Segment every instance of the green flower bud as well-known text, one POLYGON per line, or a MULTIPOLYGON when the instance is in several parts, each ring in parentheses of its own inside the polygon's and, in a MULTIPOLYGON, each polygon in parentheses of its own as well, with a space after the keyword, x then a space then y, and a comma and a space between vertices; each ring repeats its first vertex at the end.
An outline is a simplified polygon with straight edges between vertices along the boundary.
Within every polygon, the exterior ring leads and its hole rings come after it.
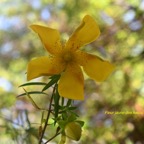
POLYGON ((65 133, 67 137, 73 140, 78 141, 80 139, 82 130, 80 124, 76 122, 72 122, 68 123, 65 127, 65 133))

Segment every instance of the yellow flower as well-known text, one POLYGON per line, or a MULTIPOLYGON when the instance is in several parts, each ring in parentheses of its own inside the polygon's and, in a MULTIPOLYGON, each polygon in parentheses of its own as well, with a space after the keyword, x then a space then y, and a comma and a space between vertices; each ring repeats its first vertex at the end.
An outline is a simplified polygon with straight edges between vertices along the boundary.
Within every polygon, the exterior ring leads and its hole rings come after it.
POLYGON ((42 76, 49 76, 57 74, 61 74, 60 81, 59 79, 58 88, 59 94, 63 97, 71 99, 82 100, 84 99, 84 79, 83 74, 81 68, 81 66, 86 73, 86 74, 96 81, 101 82, 105 80, 113 70, 115 68, 114 67, 110 62, 103 60, 97 56, 81 51, 80 48, 81 47, 95 40, 100 35, 100 31, 98 26, 94 19, 90 16, 86 15, 79 26, 73 33, 65 44, 62 44, 60 40, 60 35, 58 31, 54 29, 51 28, 38 25, 32 25, 30 26, 32 30, 36 32, 39 36, 43 44, 46 49, 50 54, 50 56, 44 56, 31 60, 28 65, 27 72, 27 79, 29 80, 42 76))

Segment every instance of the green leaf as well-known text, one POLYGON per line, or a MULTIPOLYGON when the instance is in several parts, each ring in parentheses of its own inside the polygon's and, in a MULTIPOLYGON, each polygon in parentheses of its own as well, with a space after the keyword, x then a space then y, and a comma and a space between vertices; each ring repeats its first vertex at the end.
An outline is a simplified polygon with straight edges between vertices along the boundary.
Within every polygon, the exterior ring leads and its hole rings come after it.
POLYGON ((62 118, 65 120, 69 117, 67 115, 64 111, 62 114, 62 118))
POLYGON ((49 79, 52 79, 58 76, 56 75, 52 75, 54 76, 49 77, 49 79))
POLYGON ((40 109, 31 97, 27 91, 23 88, 26 94, 30 100, 33 106, 37 109, 41 110, 41 107, 40 109))
POLYGON ((78 107, 68 107, 69 110, 74 110, 78 107))
POLYGON ((68 118, 68 122, 71 122, 76 120, 77 119, 75 114, 71 114, 68 118))
POLYGON ((31 94, 46 94, 46 93, 39 91, 30 91, 32 92, 23 93, 17 96, 18 97, 24 96, 28 94, 26 93, 31 94))
POLYGON ((64 128, 67 123, 67 121, 59 120, 58 123, 60 127, 60 128, 64 129, 64 128))
POLYGON ((61 103, 62 107, 64 104, 64 97, 60 97, 62 98, 61 103))
MULTIPOLYGON (((59 101, 60 97, 57 89, 55 96, 54 94, 54 109, 55 115, 55 119, 57 119, 59 111, 59 101)), ((54 125, 56 122, 55 120, 55 122, 54 125)))
POLYGON ((41 122, 41 126, 43 124, 44 116, 44 112, 46 111, 42 111, 41 122))
POLYGON ((51 79, 49 83, 47 84, 46 85, 42 90, 43 91, 47 90, 47 89, 53 85, 59 80, 60 76, 61 75, 56 75, 50 78, 51 79))
POLYGON ((70 99, 68 99, 67 103, 67 107, 71 105, 72 100, 70 99))
POLYGON ((26 83, 19 86, 20 87, 28 86, 35 85, 46 85, 46 83, 40 82, 29 82, 31 83, 26 83))

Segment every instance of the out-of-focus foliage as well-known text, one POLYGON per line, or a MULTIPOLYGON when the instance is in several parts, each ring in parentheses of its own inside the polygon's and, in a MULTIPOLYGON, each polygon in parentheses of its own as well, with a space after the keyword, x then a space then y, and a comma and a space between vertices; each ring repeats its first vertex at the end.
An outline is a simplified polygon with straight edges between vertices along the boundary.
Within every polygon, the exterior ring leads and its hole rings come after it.
MULTIPOLYGON (((28 27, 30 24, 39 23, 43 23, 60 31, 63 40, 67 39, 77 25, 86 13, 93 16, 99 25, 101 30, 101 35, 98 40, 83 48, 91 53, 97 54, 104 58, 112 61, 116 65, 116 69, 114 72, 104 83, 100 84, 86 78, 85 85, 85 101, 79 101, 75 104, 78 106, 77 110, 81 119, 85 120, 85 124, 81 140, 77 143, 82 144, 133 144, 137 143, 142 144, 144 143, 144 114, 108 114, 105 112, 130 112, 134 111, 135 113, 144 112, 144 43, 143 39, 144 31, 144 0, 99 0, 101 1, 93 0, 11 0, 1 0, 0 3, 0 100, 0 143, 25 143, 23 144, 37 143, 38 131, 41 116, 38 110, 35 109, 26 97, 16 98, 17 95, 24 92, 20 87, 18 90, 18 86, 26 82, 26 71, 27 63, 31 58, 45 54, 46 54, 39 39, 28 27)), ((49 102, 49 96, 34 95, 33 97, 40 107, 47 107, 49 102)), ((52 131, 47 131, 48 136, 52 131)), ((42 81, 48 81, 45 77, 42 81)), ((72 144, 74 142, 68 142, 72 144)))

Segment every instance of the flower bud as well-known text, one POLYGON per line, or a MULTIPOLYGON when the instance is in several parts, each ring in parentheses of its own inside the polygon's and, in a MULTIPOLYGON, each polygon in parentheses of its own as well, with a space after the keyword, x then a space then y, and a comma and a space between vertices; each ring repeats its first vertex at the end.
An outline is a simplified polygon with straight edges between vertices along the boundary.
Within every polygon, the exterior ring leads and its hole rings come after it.
POLYGON ((65 132, 66 136, 73 140, 78 141, 80 139, 82 130, 80 124, 76 122, 71 122, 67 124, 65 128, 65 132))

